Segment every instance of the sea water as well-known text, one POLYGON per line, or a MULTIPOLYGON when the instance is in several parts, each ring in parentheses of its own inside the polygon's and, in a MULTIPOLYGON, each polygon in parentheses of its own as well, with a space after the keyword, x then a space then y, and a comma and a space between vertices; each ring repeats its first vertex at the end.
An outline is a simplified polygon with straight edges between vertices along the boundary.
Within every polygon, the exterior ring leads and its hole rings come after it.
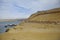
MULTIPOLYGON (((7 22, 0 22, 0 33, 4 33, 8 27, 9 28, 11 28, 11 26, 9 26, 6 28, 5 26, 8 25, 13 24, 17 25, 22 21, 9 21, 11 22, 5 21, 7 22)), ((14 27, 13 25, 12 27, 14 27)))

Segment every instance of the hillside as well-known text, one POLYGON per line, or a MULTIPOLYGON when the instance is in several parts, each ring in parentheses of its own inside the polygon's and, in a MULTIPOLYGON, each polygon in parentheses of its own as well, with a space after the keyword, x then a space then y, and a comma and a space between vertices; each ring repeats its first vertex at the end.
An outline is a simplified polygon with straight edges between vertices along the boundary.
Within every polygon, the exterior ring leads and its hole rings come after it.
POLYGON ((53 9, 44 11, 39 11, 34 14, 33 14, 27 19, 20 24, 14 28, 8 30, 7 32, 0 35, 0 39, 3 40, 60 40, 60 8, 55 8, 57 9, 53 9))
POLYGON ((32 14, 28 20, 36 20, 37 21, 37 20, 51 20, 52 19, 52 20, 58 20, 58 19, 56 19, 57 18, 56 16, 60 14, 60 8, 52 9, 51 10, 47 10, 47 11, 39 11, 34 14, 32 14), (57 13, 59 13, 57 14, 57 13), (53 16, 54 15, 54 16, 53 16), (55 19, 54 19, 55 18, 55 19))

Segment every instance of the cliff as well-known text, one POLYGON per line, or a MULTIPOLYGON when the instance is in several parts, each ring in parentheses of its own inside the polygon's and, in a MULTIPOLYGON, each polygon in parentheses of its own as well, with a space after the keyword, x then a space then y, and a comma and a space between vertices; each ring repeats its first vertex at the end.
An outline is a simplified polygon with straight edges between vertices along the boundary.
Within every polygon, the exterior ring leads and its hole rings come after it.
POLYGON ((55 8, 57 9, 53 9, 44 11, 39 11, 31 15, 28 19, 24 21, 20 24, 14 28, 8 30, 7 32, 0 35, 0 40, 60 40, 60 8, 55 8))

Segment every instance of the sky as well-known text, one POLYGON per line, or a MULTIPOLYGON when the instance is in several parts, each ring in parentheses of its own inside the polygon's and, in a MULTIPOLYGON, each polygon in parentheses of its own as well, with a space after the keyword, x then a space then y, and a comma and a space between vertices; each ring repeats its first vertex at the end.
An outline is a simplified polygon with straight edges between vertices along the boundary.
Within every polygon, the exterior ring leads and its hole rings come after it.
POLYGON ((38 11, 49 10, 49 9, 58 8, 60 7, 60 0, 0 0, 0 19, 10 19, 23 18, 27 18, 32 14, 38 11))

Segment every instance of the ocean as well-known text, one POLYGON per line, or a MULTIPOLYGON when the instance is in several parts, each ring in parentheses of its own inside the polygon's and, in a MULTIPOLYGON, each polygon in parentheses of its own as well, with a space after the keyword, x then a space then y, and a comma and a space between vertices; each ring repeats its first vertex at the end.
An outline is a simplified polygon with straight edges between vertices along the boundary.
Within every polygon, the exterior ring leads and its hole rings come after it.
POLYGON ((18 24, 22 22, 20 21, 9 21, 11 22, 5 21, 7 22, 0 22, 0 33, 4 33, 5 32, 7 28, 11 28, 16 26, 11 26, 13 27, 9 26, 5 27, 6 25, 10 25, 13 24, 18 25, 18 24))

